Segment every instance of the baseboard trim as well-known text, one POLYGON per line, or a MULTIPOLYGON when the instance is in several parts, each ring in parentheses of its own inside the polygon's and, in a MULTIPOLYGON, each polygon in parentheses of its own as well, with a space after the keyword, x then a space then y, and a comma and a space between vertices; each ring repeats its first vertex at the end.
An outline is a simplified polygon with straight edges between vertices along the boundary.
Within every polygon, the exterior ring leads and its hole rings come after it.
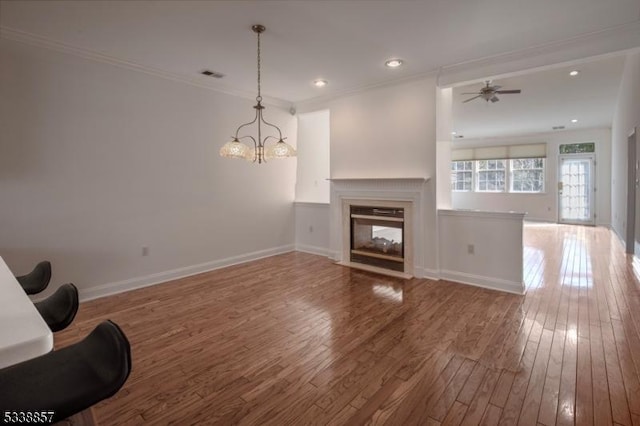
POLYGON ((452 281, 484 288, 522 295, 526 292, 523 283, 497 278, 488 277, 461 272, 446 270, 440 270, 440 279, 452 281))
POLYGON ((422 267, 414 267, 414 274, 417 278, 421 278, 433 280, 437 281, 441 278, 440 275, 440 271, 433 269, 426 268, 422 267))
POLYGON ((296 244, 295 246, 295 250, 298 251, 306 253, 318 255, 326 257, 330 257, 330 250, 327 248, 316 246, 301 244, 296 244))
POLYGON ((624 252, 625 251, 626 253, 626 239, 622 237, 618 230, 615 226, 610 226, 610 230, 617 238, 624 252))
POLYGON ((218 269, 293 251, 294 244, 281 246, 257 251, 245 254, 184 267, 121 281, 103 284, 95 287, 79 290, 80 301, 83 302, 128 291, 142 288, 218 269))

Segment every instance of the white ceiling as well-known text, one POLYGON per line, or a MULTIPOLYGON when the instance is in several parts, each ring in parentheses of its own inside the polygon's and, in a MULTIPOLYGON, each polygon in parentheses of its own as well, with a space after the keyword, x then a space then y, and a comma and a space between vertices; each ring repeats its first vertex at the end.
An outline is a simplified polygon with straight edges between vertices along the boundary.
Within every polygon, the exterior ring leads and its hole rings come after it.
POLYGON ((463 101, 472 97, 460 93, 477 91, 484 84, 480 83, 453 88, 453 127, 458 135, 463 135, 465 139, 474 138, 491 138, 553 131, 552 126, 565 126, 567 130, 575 129, 611 126, 624 63, 624 56, 619 55, 600 60, 507 78, 497 79, 491 83, 502 86, 502 90, 521 89, 523 93, 498 95, 500 101, 495 103, 487 102, 479 98, 464 104, 463 101), (580 71, 579 76, 571 77, 569 72, 575 69, 580 71), (572 123, 571 119, 577 119, 578 123, 572 123))
POLYGON ((37 36, 74 48, 83 49, 123 61, 174 75, 203 80, 202 84, 250 93, 255 92, 255 37, 249 27, 259 22, 268 28, 263 38, 263 94, 293 103, 436 70, 441 67, 555 42, 638 21, 640 17, 640 0, 471 0, 387 1, 345 0, 332 1, 1 1, 0 6, 0 24, 4 29, 37 36), (384 68, 383 62, 392 56, 406 60, 406 66, 393 70, 384 68), (227 75, 221 81, 197 75, 205 67, 227 75), (321 90, 310 84, 316 77, 329 80, 329 85, 321 90))

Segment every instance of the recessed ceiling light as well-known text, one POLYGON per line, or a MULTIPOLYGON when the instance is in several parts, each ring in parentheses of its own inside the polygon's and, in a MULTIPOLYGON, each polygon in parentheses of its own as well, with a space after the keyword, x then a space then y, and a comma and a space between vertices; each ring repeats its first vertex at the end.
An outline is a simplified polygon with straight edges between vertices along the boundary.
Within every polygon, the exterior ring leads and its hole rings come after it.
POLYGON ((385 64, 387 67, 392 68, 396 68, 401 66, 402 64, 403 66, 403 60, 399 59, 391 59, 387 61, 386 60, 385 64))
POLYGON ((578 75, 580 73, 579 70, 573 70, 568 74, 573 77, 578 75))
POLYGON ((454 131, 451 132, 452 135, 456 135, 458 133, 454 131))
POLYGON ((317 87, 323 87, 327 85, 329 83, 325 80, 319 79, 315 80, 314 80, 313 84, 317 87))
POLYGON ((578 119, 572 119, 571 122, 573 123, 577 123, 578 121, 578 119))

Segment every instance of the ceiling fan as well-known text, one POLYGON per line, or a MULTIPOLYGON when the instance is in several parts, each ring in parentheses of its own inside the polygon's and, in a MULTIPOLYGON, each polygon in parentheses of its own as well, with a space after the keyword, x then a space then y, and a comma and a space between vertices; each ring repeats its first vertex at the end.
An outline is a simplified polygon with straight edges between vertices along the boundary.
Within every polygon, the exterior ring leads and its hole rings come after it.
POLYGON ((470 94, 477 95, 462 102, 466 103, 478 98, 483 98, 487 102, 491 101, 493 103, 498 102, 499 98, 495 95, 500 94, 517 94, 521 93, 521 90, 498 90, 502 87, 498 85, 491 85, 491 80, 485 80, 486 86, 482 87, 479 92, 474 92, 462 93, 462 95, 472 95, 470 94))

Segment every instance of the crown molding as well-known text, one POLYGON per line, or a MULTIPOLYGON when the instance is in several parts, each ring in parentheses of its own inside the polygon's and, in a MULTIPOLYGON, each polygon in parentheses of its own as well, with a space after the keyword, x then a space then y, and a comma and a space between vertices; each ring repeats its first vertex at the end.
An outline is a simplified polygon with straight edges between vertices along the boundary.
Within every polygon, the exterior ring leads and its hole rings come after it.
MULTIPOLYGON (((74 46, 42 36, 4 26, 0 26, 0 39, 5 39, 23 43, 42 48, 72 55, 85 59, 113 65, 131 70, 140 72, 162 78, 229 95, 252 100, 255 100, 255 93, 245 91, 232 88, 227 86, 208 84, 204 83, 197 78, 175 73, 164 71, 160 69, 144 65, 105 54, 87 49, 74 46)), ((263 103, 288 110, 292 107, 292 103, 288 101, 273 97, 263 96, 263 103)))
POLYGON ((640 20, 581 35, 563 40, 453 64, 425 72, 393 80, 387 80, 297 102, 294 106, 298 112, 307 112, 326 107, 328 103, 337 99, 379 88, 387 87, 435 76, 437 86, 441 88, 458 86, 481 81, 487 78, 499 78, 582 62, 586 59, 597 59, 620 54, 640 48, 640 20))
POLYGON ((633 22, 588 33, 558 41, 538 45, 527 48, 471 60, 442 67, 441 73, 438 78, 438 87, 451 87, 469 84, 489 78, 502 78, 515 75, 519 73, 543 70, 560 64, 565 65, 581 62, 588 59, 618 54, 637 49, 640 45, 640 19, 633 22))
MULTIPOLYGON (((630 23, 584 34, 563 40, 449 65, 436 69, 400 78, 372 83, 293 103, 282 99, 265 96, 263 103, 285 109, 306 112, 325 107, 328 103, 337 99, 380 88, 388 87, 428 78, 435 78, 438 87, 451 87, 476 82, 488 78, 502 78, 520 73, 542 70, 559 64, 566 65, 583 61, 588 58, 602 57, 640 48, 640 19, 630 23)), ((194 77, 168 72, 87 49, 77 47, 45 37, 0 25, 0 37, 68 54, 141 72, 158 77, 238 97, 255 100, 254 93, 236 89, 218 84, 207 84, 194 77)))
POLYGON ((489 144, 513 144, 548 143, 551 138, 563 135, 576 139, 576 142, 587 141, 592 141, 592 136, 581 138, 580 133, 599 131, 611 131, 611 126, 595 126, 582 128, 544 131, 540 132, 523 133, 493 137, 470 138, 456 139, 452 144, 452 149, 461 149, 472 148, 480 145, 489 144), (523 141, 518 139, 537 139, 539 140, 527 140, 523 141))
POLYGON ((438 69, 428 71, 394 79, 381 81, 374 83, 342 90, 326 95, 312 98, 295 103, 294 107, 298 113, 310 112, 324 107, 329 103, 334 100, 376 89, 394 86, 424 79, 429 78, 437 79, 440 70, 438 69))

